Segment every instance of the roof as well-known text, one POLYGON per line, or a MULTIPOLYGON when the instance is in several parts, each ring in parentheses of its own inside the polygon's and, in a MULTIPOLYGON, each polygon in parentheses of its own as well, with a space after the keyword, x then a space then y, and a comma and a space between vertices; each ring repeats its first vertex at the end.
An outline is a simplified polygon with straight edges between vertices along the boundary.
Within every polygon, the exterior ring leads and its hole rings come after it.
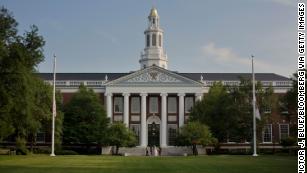
MULTIPOLYGON (((203 78, 203 80, 208 81, 239 81, 241 77, 246 78, 251 78, 253 74, 249 73, 178 73, 184 76, 188 77, 194 80, 200 80, 202 74, 203 78)), ((286 81, 290 80, 289 78, 273 73, 255 73, 255 80, 264 81, 286 81)))
MULTIPOLYGON (((203 80, 208 81, 239 81, 241 76, 242 77, 247 78, 251 78, 251 74, 249 73, 182 73, 174 72, 180 75, 182 75, 193 80, 199 81, 201 78, 201 76, 203 76, 203 80)), ((57 76, 57 80, 105 80, 106 75, 108 78, 108 80, 114 80, 123 76, 130 74, 131 73, 57 73, 56 76, 57 76)), ((290 79, 286 77, 273 73, 257 73, 255 74, 255 78, 256 80, 265 81, 289 81, 290 79)), ((42 79, 47 80, 51 80, 54 78, 53 77, 52 73, 38 73, 38 74, 42 79)))

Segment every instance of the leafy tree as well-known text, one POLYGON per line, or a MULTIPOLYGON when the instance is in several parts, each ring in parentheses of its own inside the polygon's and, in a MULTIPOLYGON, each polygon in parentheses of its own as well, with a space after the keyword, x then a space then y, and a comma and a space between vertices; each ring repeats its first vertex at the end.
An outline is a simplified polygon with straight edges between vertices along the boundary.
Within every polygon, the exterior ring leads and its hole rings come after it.
POLYGON ((227 136, 233 128, 232 128, 235 124, 235 116, 231 115, 234 113, 232 101, 231 96, 228 92, 226 87, 222 85, 221 81, 213 84, 208 93, 202 101, 196 103, 191 112, 191 121, 199 121, 210 126, 210 128, 213 134, 219 141, 223 141, 227 136))
POLYGON ((189 122, 186 124, 180 129, 179 134, 177 138, 177 141, 179 145, 192 146, 193 153, 194 155, 198 155, 197 149, 196 147, 197 145, 201 145, 206 146, 206 145, 215 144, 217 141, 212 135, 208 126, 203 124, 199 122, 189 122))
MULTIPOLYGON (((294 72, 291 78, 292 84, 292 88, 289 90, 287 92, 285 96, 282 101, 282 110, 287 110, 291 111, 289 113, 297 114, 297 109, 298 91, 298 72, 294 72)), ((305 89, 307 85, 307 72, 305 69, 305 89)))
MULTIPOLYGON (((233 140, 237 142, 242 142, 246 141, 251 140, 253 131, 253 110, 252 101, 253 97, 252 88, 252 81, 249 79, 241 78, 239 86, 233 86, 229 87, 229 92, 232 98, 233 110, 233 116, 235 116, 236 122, 230 137, 233 140)), ((256 94, 256 106, 261 116, 261 120, 257 119, 257 133, 258 139, 261 135, 262 129, 265 122, 269 121, 269 117, 264 114, 266 108, 272 109, 276 103, 276 98, 273 94, 273 90, 272 86, 266 87, 268 88, 263 88, 261 82, 258 81, 255 86, 256 94)))
POLYGON ((114 123, 110 126, 109 131, 109 135, 108 140, 110 145, 115 146, 116 148, 115 154, 118 155, 118 153, 119 147, 123 147, 126 146, 131 147, 136 145, 137 141, 136 137, 133 131, 132 131, 128 128, 122 123, 114 123))
POLYGON ((65 114, 64 121, 64 139, 63 139, 65 143, 78 144, 85 144, 89 147, 90 144, 101 144, 105 143, 107 127, 108 127, 109 120, 106 115, 105 111, 99 100, 98 96, 94 92, 92 89, 87 89, 85 86, 81 85, 78 92, 74 95, 69 103, 65 106, 64 110, 65 114))
MULTIPOLYGON (((247 79, 241 78, 240 84, 237 86, 223 86, 221 82, 214 83, 214 85, 210 88, 209 92, 202 101, 196 103, 192 110, 191 115, 191 121, 199 121, 202 123, 209 125, 212 132, 215 137, 221 142, 226 142, 225 138, 232 140, 230 141, 243 142, 251 139, 252 133, 252 122, 253 118, 252 103, 252 82, 247 79)), ((263 124, 270 119, 269 117, 264 115, 265 108, 269 107, 273 108, 276 104, 277 100, 274 96, 272 87, 263 88, 259 81, 256 85, 256 95, 257 105, 260 111, 261 117, 262 117, 261 121, 258 120, 257 130, 260 137, 263 124)))
POLYGON ((51 101, 49 97, 46 97, 46 93, 50 93, 50 88, 46 87, 42 80, 37 77, 35 73, 37 72, 36 68, 38 64, 44 60, 43 49, 45 42, 42 37, 38 33, 38 28, 35 26, 30 26, 30 31, 26 31, 23 35, 18 35, 17 22, 9 11, 2 6, 0 9, 0 140, 12 135, 16 138, 17 148, 23 150, 26 154, 25 147, 28 137, 33 138, 41 127, 41 122, 51 117, 50 116, 50 106, 48 106, 51 101))

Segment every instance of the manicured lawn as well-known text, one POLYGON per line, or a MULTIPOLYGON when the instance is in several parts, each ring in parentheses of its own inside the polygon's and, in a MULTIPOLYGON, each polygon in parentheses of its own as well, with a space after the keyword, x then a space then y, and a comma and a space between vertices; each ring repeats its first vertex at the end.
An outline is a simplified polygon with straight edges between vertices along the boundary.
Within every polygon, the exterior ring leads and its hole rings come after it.
POLYGON ((208 156, 200 156, 196 157, 192 156, 186 157, 136 157, 90 156, 60 156, 52 157, 45 155, 35 155, 31 156, 0 156, 0 172, 3 173, 66 173, 96 173, 100 172, 113 173, 127 172, 128 173, 162 173, 166 172, 189 173, 292 173, 296 172, 296 157, 292 156, 261 156, 257 157, 247 156, 232 156, 228 155, 208 156))

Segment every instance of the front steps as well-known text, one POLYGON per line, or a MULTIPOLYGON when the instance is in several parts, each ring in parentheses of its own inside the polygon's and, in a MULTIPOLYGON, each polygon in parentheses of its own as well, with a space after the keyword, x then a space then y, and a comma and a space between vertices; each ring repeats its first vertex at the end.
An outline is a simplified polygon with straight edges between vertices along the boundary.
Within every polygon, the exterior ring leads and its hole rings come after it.
MULTIPOLYGON (((181 147, 173 146, 169 146, 167 147, 161 148, 161 152, 160 155, 163 156, 183 156, 192 155, 192 147, 185 147, 179 146, 181 147)), ((119 153, 120 155, 129 156, 146 156, 146 147, 141 147, 137 146, 139 147, 130 147, 132 148, 124 147, 120 147, 119 149, 119 153)), ((105 155, 110 155, 112 152, 112 147, 103 147, 102 150, 102 154, 105 155)), ((198 148, 198 154, 201 155, 205 155, 206 153, 206 149, 203 147, 199 147, 198 145, 197 150, 198 148)), ((148 149, 148 155, 151 156, 149 149, 149 146, 148 149)))

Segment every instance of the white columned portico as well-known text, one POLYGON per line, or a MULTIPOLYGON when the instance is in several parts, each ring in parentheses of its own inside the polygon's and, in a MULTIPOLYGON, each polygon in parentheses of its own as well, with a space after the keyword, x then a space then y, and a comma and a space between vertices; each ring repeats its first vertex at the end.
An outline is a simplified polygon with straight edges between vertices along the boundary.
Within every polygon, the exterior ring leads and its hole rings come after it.
POLYGON ((197 93, 195 94, 196 100, 197 101, 201 101, 203 96, 203 93, 197 93))
POLYGON ((167 145, 166 140, 167 142, 167 137, 166 133, 167 129, 167 95, 169 94, 165 93, 161 93, 160 96, 162 97, 161 108, 161 147, 166 147, 167 145))
POLYGON ((184 124, 184 98, 185 94, 184 93, 180 93, 178 94, 179 98, 179 127, 182 127, 184 124))
POLYGON ((147 112, 146 109, 146 98, 148 94, 146 93, 142 93, 140 94, 141 98, 141 139, 140 146, 145 147, 147 146, 147 132, 146 117, 147 117, 146 112, 147 112))
POLYGON ((112 121, 112 93, 105 93, 105 95, 107 98, 107 116, 110 120, 111 123, 112 121))
POLYGON ((128 93, 123 93, 124 99, 124 118, 123 116, 124 120, 124 124, 127 126, 125 127, 129 127, 129 98, 130 94, 128 93))

